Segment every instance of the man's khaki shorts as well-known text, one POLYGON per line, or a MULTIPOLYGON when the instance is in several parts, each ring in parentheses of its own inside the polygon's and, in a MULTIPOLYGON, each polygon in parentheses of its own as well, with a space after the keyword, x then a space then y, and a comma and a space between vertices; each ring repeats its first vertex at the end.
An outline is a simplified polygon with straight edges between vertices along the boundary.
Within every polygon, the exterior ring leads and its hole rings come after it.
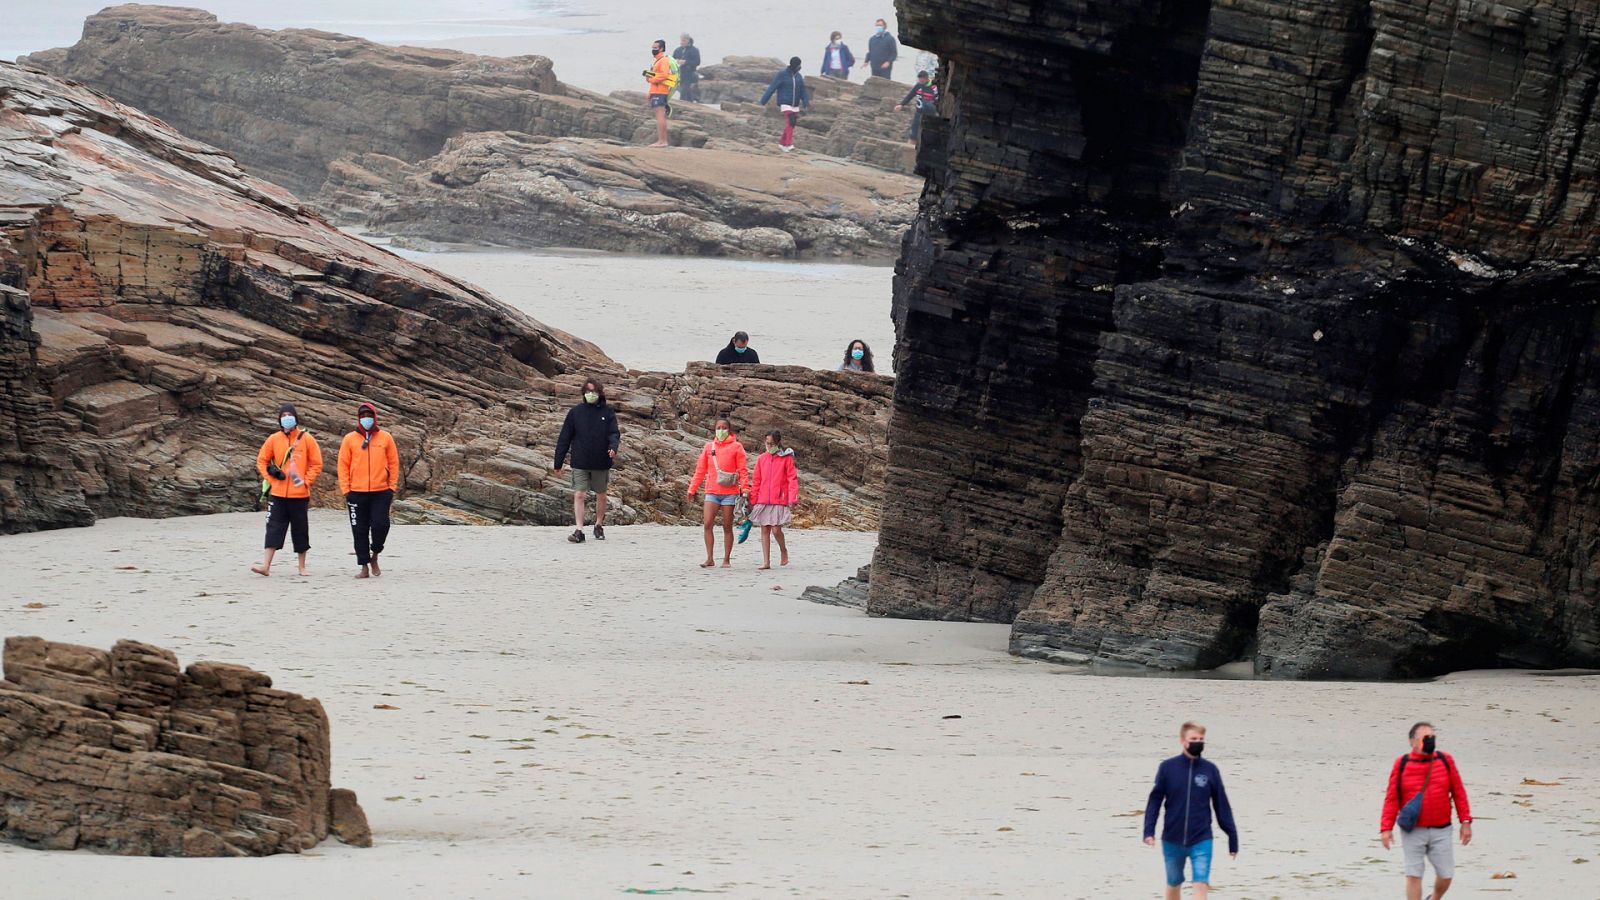
POLYGON ((598 493, 605 493, 608 487, 611 471, 606 469, 594 470, 574 468, 572 472, 572 484, 575 491, 584 492, 592 491, 598 493))

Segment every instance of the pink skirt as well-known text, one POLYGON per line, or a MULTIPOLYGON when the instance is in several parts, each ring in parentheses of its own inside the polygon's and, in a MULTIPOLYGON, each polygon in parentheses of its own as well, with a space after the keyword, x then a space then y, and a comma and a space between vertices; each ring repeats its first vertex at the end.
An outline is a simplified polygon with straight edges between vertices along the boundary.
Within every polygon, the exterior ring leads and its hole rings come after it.
POLYGON ((750 519, 753 524, 759 526, 782 526, 790 524, 792 518, 789 506, 774 504, 756 504, 751 510, 750 519))

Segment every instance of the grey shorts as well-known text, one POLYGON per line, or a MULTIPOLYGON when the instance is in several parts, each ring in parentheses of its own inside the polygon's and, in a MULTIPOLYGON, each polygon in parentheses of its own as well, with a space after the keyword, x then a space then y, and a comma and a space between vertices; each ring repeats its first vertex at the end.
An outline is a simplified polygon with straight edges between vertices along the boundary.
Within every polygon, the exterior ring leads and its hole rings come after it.
POLYGON ((572 472, 572 483, 574 491, 583 492, 593 491, 597 493, 603 493, 607 490, 611 473, 609 469, 594 470, 574 468, 572 472))
POLYGON ((1434 828, 1414 828, 1411 832, 1401 832, 1401 842, 1404 860, 1404 873, 1407 877, 1424 877, 1424 861, 1432 865, 1437 877, 1449 879, 1454 877, 1453 830, 1451 826, 1434 828))

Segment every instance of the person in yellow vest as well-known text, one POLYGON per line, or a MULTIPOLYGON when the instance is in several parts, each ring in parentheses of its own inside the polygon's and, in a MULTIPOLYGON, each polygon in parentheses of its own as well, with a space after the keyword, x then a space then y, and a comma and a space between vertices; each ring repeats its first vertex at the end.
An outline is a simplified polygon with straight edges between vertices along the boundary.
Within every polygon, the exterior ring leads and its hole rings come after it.
POLYGON ((292 534, 293 548, 298 557, 300 576, 307 576, 307 554, 310 548, 308 514, 312 488, 323 467, 323 458, 316 440, 299 425, 296 410, 292 404, 283 403, 279 411, 279 429, 267 438, 258 453, 257 469, 269 487, 264 560, 250 571, 268 577, 275 553, 283 548, 286 531, 292 534))
POLYGON ((657 140, 651 147, 669 147, 667 119, 670 111, 668 101, 671 93, 676 84, 677 75, 672 71, 672 58, 667 54, 665 39, 657 39, 652 43, 653 64, 642 73, 648 82, 648 101, 657 123, 657 140))
POLYGON ((372 403, 361 403, 357 411, 357 428, 343 438, 338 458, 338 476, 340 489, 344 496, 354 537, 354 546, 360 571, 354 577, 382 576, 379 560, 390 528, 390 509, 399 483, 400 471, 397 447, 390 433, 378 428, 376 421, 377 408, 372 403))

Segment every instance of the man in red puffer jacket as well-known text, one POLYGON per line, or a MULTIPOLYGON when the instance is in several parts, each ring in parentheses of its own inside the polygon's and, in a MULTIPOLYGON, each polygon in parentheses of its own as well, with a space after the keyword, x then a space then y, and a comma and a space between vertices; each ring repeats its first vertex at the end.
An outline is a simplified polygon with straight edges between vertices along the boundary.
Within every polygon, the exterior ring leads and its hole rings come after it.
POLYGON ((1436 877, 1430 900, 1441 900, 1452 883, 1454 872, 1451 802, 1461 823, 1461 843, 1466 846, 1472 839, 1471 814, 1466 791, 1454 758, 1436 749, 1436 735, 1431 723, 1419 722, 1410 728, 1411 752, 1397 759, 1392 769, 1384 802, 1380 827, 1383 845, 1386 850, 1392 847, 1394 826, 1403 806, 1419 793, 1425 792, 1416 826, 1402 835, 1407 900, 1423 900, 1422 883, 1426 862, 1433 865, 1436 877))

